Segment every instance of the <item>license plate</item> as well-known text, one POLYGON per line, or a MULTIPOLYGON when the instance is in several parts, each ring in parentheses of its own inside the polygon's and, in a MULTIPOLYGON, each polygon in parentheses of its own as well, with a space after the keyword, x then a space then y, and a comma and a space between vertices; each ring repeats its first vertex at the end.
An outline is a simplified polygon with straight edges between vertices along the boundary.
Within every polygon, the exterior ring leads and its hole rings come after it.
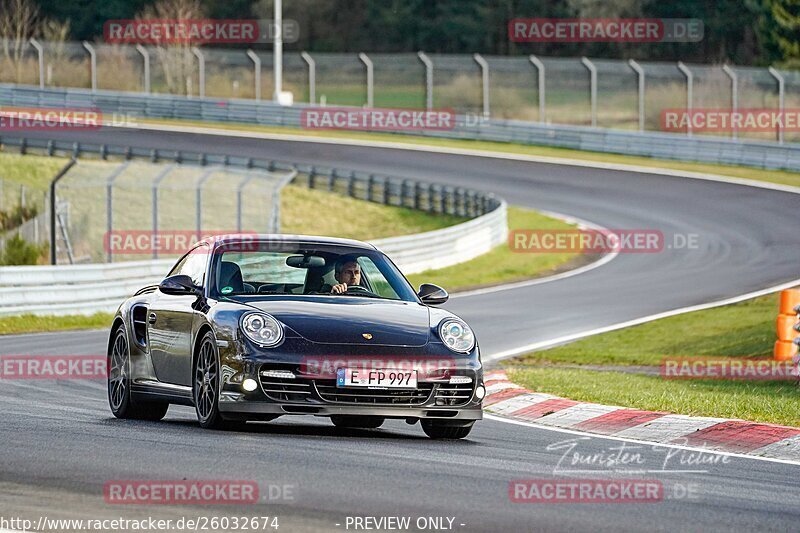
POLYGON ((415 370, 409 371, 386 369, 373 369, 369 370, 346 368, 339 368, 337 371, 337 387, 359 387, 382 388, 417 389, 417 373, 415 370))

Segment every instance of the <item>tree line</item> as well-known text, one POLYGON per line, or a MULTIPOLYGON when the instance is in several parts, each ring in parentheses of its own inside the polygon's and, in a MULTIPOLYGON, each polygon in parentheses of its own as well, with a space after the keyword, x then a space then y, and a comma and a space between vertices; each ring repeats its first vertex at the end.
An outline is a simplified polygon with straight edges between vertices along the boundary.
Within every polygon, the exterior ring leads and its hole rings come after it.
MULTIPOLYGON (((300 40, 286 46, 286 50, 307 50, 313 52, 385 52, 478 53, 496 55, 588 56, 602 58, 629 58, 671 61, 679 60, 706 63, 730 62, 743 65, 779 64, 785 68, 800 68, 800 2, 794 0, 559 0, 283 0, 284 17, 299 22, 300 40), (698 43, 515 43, 508 38, 508 22, 511 18, 694 18, 704 22, 704 39, 698 43)), ((69 2, 62 0, 0 0, 0 37, 12 37, 1 21, 34 10, 41 25, 40 34, 50 25, 50 34, 66 31, 66 39, 102 41, 104 22, 111 19, 127 19, 157 11, 155 3, 186 4, 191 12, 214 18, 272 18, 272 0, 85 0, 69 2)))

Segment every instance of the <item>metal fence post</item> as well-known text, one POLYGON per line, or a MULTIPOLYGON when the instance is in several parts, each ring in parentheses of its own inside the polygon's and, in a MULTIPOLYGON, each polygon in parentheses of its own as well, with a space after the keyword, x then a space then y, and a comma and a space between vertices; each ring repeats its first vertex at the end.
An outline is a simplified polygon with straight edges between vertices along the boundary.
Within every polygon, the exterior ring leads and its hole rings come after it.
POLYGON ((279 104, 282 91, 283 55, 282 0, 273 0, 274 8, 274 20, 275 32, 273 42, 273 61, 274 89, 273 100, 279 104))
POLYGON ((303 51, 301 54, 302 59, 307 63, 308 67, 308 77, 309 99, 309 103, 314 104, 316 99, 315 97, 316 85, 315 75, 316 73, 316 65, 314 60, 308 52, 303 51))
POLYGON ((242 233, 242 192, 245 186, 256 176, 250 175, 241 182, 237 188, 237 232, 242 233))
MULTIPOLYGON (((174 168, 174 166, 170 165, 161 171, 154 180, 152 186, 152 228, 154 239, 157 235, 159 230, 159 214, 158 193, 158 189, 161 182, 174 168)), ((158 259, 158 246, 153 246, 153 258, 158 259)))
POLYGON ((391 183, 389 177, 383 179, 382 202, 383 205, 389 205, 390 197, 390 193, 391 183))
POLYGON ((645 73, 643 68, 633 59, 629 59, 628 64, 637 74, 638 88, 638 115, 639 131, 643 132, 645 128, 645 73))
POLYGON ((260 102, 261 98, 261 61, 259 57, 250 49, 248 49, 247 52, 248 57, 253 61, 254 65, 255 89, 255 100, 260 102))
POLYGON ((782 74, 780 74, 774 67, 769 67, 768 70, 771 75, 778 81, 779 101, 779 110, 781 119, 778 126, 778 144, 784 144, 784 130, 783 126, 785 102, 785 80, 782 74))
MULTIPOLYGON (((732 113, 735 114, 738 109, 738 80, 736 72, 727 64, 722 66, 723 72, 728 75, 731 81, 731 103, 732 113)), ((738 130, 734 125, 732 128, 732 138, 738 138, 738 130)))
POLYGON ((490 114, 490 97, 489 74, 489 66, 487 61, 479 54, 475 53, 473 57, 480 67, 482 74, 482 109, 484 118, 489 118, 490 114))
POLYGON ((419 51, 417 55, 425 67, 426 71, 425 79, 426 85, 426 108, 430 111, 433 107, 433 64, 429 57, 423 52, 419 51))
POLYGON ((677 64, 677 68, 686 76, 687 98, 687 112, 690 118, 687 127, 687 136, 692 137, 692 118, 691 120, 693 104, 693 75, 691 71, 684 63, 679 61, 677 64))
POLYGON ((314 166, 311 166, 308 175, 308 185, 309 189, 314 189, 315 187, 315 183, 316 171, 314 166))
POLYGON ((367 87, 367 107, 371 109, 374 105, 374 76, 373 63, 365 53, 359 53, 358 57, 366 67, 367 87))
POLYGON ((195 56, 198 60, 199 73, 199 97, 204 98, 205 96, 206 79, 205 76, 205 59, 203 54, 200 49, 196 47, 192 47, 191 51, 195 56))
POLYGON ((373 191, 375 179, 374 175, 370 174, 368 177, 366 188, 366 200, 371 202, 374 201, 373 191))
MULTIPOLYGON (((118 176, 122 174, 128 167, 130 163, 126 162, 118 166, 108 177, 106 181, 106 206, 107 228, 106 237, 103 241, 110 243, 110 239, 113 231, 113 185, 118 176)), ((110 263, 113 261, 113 255, 112 248, 109 243, 107 247, 107 262, 110 263)))
POLYGON ((39 85, 40 89, 45 89, 45 75, 44 54, 44 50, 42 46, 37 39, 31 38, 29 41, 32 46, 36 49, 38 57, 39 77, 39 85))
POLYGON ((201 237, 202 225, 202 191, 204 183, 210 178, 214 171, 215 170, 209 170, 202 174, 198 181, 196 191, 196 225, 198 236, 198 238, 201 237))
POLYGON ((49 185, 50 231, 50 264, 55 266, 57 261, 56 252, 56 225, 57 209, 56 186, 58 181, 65 176, 70 169, 78 162, 74 157, 54 176, 49 185))
POLYGON ((591 127, 597 127, 597 70, 594 64, 586 57, 582 57, 581 60, 582 64, 589 70, 590 76, 590 94, 591 116, 591 127))
POLYGON ((88 52, 90 56, 90 66, 91 88, 92 92, 97 92, 97 58, 95 48, 87 41, 83 41, 83 46, 88 52))
POLYGON ((150 66, 150 56, 148 50, 140 44, 136 44, 136 49, 143 57, 144 88, 144 92, 148 95, 151 91, 150 66))
POLYGON ((543 124, 545 123, 546 102, 545 97, 545 67, 542 61, 538 59, 535 55, 529 55, 529 61, 537 68, 538 88, 539 112, 539 122, 543 124))

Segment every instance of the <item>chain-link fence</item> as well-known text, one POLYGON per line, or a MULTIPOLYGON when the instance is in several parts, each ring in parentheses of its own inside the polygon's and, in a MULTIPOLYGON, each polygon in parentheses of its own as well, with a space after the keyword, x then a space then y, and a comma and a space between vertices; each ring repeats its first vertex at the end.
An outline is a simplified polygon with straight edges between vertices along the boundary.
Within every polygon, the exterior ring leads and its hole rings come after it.
MULTIPOLYGON (((328 105, 410 108, 436 107, 496 118, 538 121, 550 124, 580 125, 651 131, 663 130, 662 112, 667 109, 695 109, 800 108, 800 72, 765 68, 574 58, 404 54, 359 54, 284 52, 282 90, 291 93, 294 102, 328 105)), ((273 99, 273 52, 236 49, 113 45, 81 43, 41 43, 41 51, 30 44, 21 46, 18 54, 1 59, 0 82, 35 84, 45 87, 78 87, 227 98, 273 99)), ((780 131, 715 131, 706 134, 780 141, 780 131)), ((800 131, 783 131, 784 141, 800 141, 800 131)))
POLYGON ((285 175, 254 169, 250 170, 225 167, 172 164, 155 164, 139 161, 112 162, 80 160, 57 182, 56 195, 58 202, 56 226, 57 264, 111 262, 174 257, 184 252, 189 244, 204 236, 235 232, 264 233, 278 232, 280 188, 285 184, 285 175))

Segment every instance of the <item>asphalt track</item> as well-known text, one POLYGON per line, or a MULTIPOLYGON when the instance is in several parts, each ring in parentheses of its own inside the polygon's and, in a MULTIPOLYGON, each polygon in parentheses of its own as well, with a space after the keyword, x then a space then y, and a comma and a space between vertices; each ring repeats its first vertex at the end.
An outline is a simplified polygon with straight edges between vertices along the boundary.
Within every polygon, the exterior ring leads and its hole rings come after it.
MULTIPOLYGON (((575 435, 488 420, 478 424, 467 442, 428 442, 418 428, 392 421, 378 431, 338 432, 325 420, 281 419, 243 433, 203 432, 194 425, 192 410, 172 407, 164 423, 124 422, 111 418, 101 382, 0 382, 0 428, 0 507, 3 516, 115 516, 278 515, 283 530, 344 530, 346 516, 439 516, 455 517, 453 529, 466 531, 703 530, 795 530, 800 514, 792 500, 799 487, 797 465, 734 457, 714 464, 680 465, 678 455, 664 468, 665 450, 643 446, 641 472, 621 474, 602 469, 576 477, 658 479, 665 485, 665 500, 655 503, 601 504, 514 504, 508 498, 510 480, 551 477, 563 451, 546 448, 575 435), (102 486, 109 479, 255 479, 265 492, 269 483, 294 485, 294 499, 243 509, 109 506, 102 499, 102 486)), ((461 185, 491 191, 515 204, 576 216, 608 228, 661 230, 668 244, 660 253, 628 253, 582 275, 529 287, 453 299, 447 306, 474 325, 485 355, 653 314, 736 296, 796 279, 800 255, 796 195, 738 185, 648 174, 378 148, 130 130, 104 130, 100 132, 63 133, 72 140, 221 153, 339 166, 461 185), (674 235, 695 234, 699 246, 690 250, 670 247, 674 235)), ((68 333, 0 338, 1 354, 103 354, 105 332, 68 333)), ((594 436, 579 445, 583 454, 599 453, 620 445, 619 441, 594 436)))

